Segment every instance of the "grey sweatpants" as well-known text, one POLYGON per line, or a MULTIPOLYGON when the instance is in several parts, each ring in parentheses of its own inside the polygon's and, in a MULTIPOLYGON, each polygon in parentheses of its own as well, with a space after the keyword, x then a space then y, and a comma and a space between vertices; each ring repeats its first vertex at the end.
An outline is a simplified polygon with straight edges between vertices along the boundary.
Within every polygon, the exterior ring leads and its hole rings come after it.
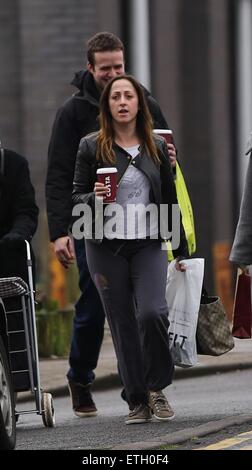
POLYGON ((100 244, 96 244, 91 241, 86 241, 86 247, 87 259, 90 273, 100 295, 110 328, 119 366, 120 375, 126 392, 128 402, 134 405, 147 402, 149 390, 156 391, 161 390, 171 383, 174 368, 169 348, 168 331, 168 311, 165 296, 167 269, 167 252, 161 249, 161 242, 157 240, 132 240, 128 241, 116 240, 105 240, 100 244))

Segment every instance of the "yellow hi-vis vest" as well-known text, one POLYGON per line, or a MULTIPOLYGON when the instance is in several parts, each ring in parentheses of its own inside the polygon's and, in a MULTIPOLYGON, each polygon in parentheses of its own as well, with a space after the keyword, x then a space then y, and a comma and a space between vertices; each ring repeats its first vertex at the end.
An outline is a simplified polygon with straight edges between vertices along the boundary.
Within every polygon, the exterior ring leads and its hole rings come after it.
MULTIPOLYGON (((178 202, 180 209, 182 217, 182 222, 187 240, 188 248, 189 255, 193 254, 196 250, 196 240, 194 222, 193 212, 191 202, 188 193, 184 178, 178 162, 176 162, 176 176, 175 183, 178 202)), ((170 240, 167 244, 168 252, 168 260, 170 261, 174 259, 174 257, 171 248, 171 243, 170 240)))

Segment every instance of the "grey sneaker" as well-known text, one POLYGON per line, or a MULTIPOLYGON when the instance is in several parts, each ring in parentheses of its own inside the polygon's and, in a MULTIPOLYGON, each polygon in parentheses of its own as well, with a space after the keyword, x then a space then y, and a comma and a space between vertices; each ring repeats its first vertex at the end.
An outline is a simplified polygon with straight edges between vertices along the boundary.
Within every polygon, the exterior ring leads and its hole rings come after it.
POLYGON ((69 381, 68 384, 69 389, 72 400, 72 403, 74 414, 79 417, 86 417, 95 416, 97 413, 97 409, 95 404, 92 398, 91 391, 90 392, 91 385, 89 384, 84 386, 84 385, 71 381, 69 381))
POLYGON ((175 414, 168 401, 162 391, 158 391, 156 392, 150 392, 150 394, 149 405, 153 414, 156 419, 163 421, 167 421, 172 420, 175 416, 175 414))
POLYGON ((152 417, 151 412, 149 405, 143 404, 139 404, 134 407, 130 412, 126 420, 125 421, 126 424, 139 424, 151 421, 152 417))

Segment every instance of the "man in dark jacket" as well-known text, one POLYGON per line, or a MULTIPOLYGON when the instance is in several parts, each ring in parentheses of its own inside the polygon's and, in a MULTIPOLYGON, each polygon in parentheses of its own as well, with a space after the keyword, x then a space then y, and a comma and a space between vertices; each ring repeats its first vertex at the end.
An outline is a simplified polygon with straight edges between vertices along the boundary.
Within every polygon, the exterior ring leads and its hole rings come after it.
MULTIPOLYGON (((95 376, 93 371, 96 367, 104 333, 104 314, 99 296, 88 271, 83 240, 74 240, 74 248, 72 239, 69 235, 71 223, 73 178, 77 151, 81 138, 99 129, 98 115, 100 94, 108 81, 117 75, 121 75, 125 72, 124 55, 124 48, 121 40, 112 33, 103 32, 97 34, 87 42, 87 70, 78 72, 72 82, 79 90, 76 94, 66 101, 57 112, 49 145, 48 160, 48 168, 46 186, 47 209, 50 238, 54 245, 56 256, 61 263, 66 269, 76 256, 79 272, 79 284, 82 294, 76 305, 72 343, 69 360, 70 366, 67 376, 75 414, 80 417, 94 415, 97 411, 91 395, 90 388, 95 376)), ((157 103, 145 89, 149 107, 153 120, 154 128, 169 128, 157 103)), ((170 157, 174 159, 176 155, 173 145, 169 144, 170 157)))
POLYGON ((15 273, 21 276, 22 269, 26 274, 26 264, 19 269, 17 266, 17 257, 20 253, 20 246, 25 239, 30 241, 36 230, 38 221, 38 208, 35 201, 35 193, 30 178, 28 163, 26 159, 13 151, 1 148, 0 151, 0 276, 4 278, 8 273, 14 275, 17 268, 19 271, 15 273))

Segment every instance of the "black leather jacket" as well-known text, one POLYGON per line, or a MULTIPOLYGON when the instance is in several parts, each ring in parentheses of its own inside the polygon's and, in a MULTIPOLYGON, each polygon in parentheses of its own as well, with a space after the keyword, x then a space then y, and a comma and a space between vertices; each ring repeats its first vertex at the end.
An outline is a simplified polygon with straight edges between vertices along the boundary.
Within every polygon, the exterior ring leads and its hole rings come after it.
MULTIPOLYGON (((96 157, 97 139, 97 133, 94 133, 81 140, 77 155, 74 178, 72 200, 74 204, 84 203, 89 205, 92 209, 93 224, 96 216, 94 209, 95 207, 95 194, 93 191, 94 185, 97 179, 96 174, 97 169, 102 167, 115 166, 118 172, 118 185, 120 181, 131 161, 131 156, 122 148, 115 143, 113 147, 116 155, 116 163, 113 165, 97 161, 96 157)), ((149 156, 139 148, 139 155, 134 159, 135 167, 142 171, 148 179, 151 187, 150 198, 150 202, 156 204, 159 209, 160 204, 167 204, 168 212, 169 230, 172 226, 172 204, 178 204, 171 166, 166 143, 163 138, 155 135, 154 137, 157 147, 161 163, 158 167, 149 156)), ((180 245, 178 249, 173 251, 174 257, 181 256, 188 256, 188 250, 183 227, 180 221, 180 245)))

